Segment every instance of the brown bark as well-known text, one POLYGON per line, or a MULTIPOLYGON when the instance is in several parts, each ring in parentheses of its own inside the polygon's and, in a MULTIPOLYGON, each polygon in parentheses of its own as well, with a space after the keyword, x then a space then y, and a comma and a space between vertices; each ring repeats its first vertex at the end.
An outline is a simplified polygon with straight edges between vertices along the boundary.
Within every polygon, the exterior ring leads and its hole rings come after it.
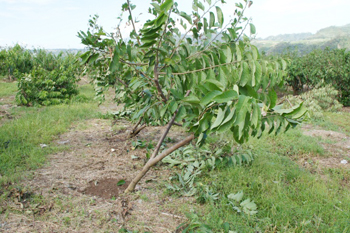
POLYGON ((134 191, 136 185, 143 177, 149 170, 149 169, 160 161, 165 157, 174 151, 186 145, 191 142, 194 138, 194 136, 193 134, 169 148, 165 150, 160 154, 157 157, 153 158, 150 159, 143 168, 138 174, 132 181, 129 185, 127 189, 125 191, 126 193, 134 191))

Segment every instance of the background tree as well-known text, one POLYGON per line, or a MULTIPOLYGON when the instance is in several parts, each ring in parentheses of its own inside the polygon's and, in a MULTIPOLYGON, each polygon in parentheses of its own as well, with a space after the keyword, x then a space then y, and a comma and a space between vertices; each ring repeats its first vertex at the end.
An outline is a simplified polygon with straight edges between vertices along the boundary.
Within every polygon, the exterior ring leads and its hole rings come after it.
POLYGON ((178 10, 178 4, 172 0, 153 1, 148 11, 151 16, 139 31, 136 27, 133 12, 136 6, 128 0, 122 7, 122 13, 119 17, 122 23, 123 14, 127 13, 128 24, 132 29, 129 38, 123 38, 119 25, 116 33, 107 33, 97 23, 97 15, 89 21, 90 27, 87 32, 80 31, 78 35, 89 50, 80 57, 98 88, 98 95, 111 84, 115 85, 117 101, 124 104, 125 109, 132 110, 131 120, 137 122, 133 130, 137 131, 139 125, 167 125, 146 165, 132 181, 125 192, 130 192, 151 167, 175 150, 195 140, 200 147, 212 133, 224 133, 232 135, 237 142, 242 143, 248 140, 249 136, 261 136, 264 130, 268 129, 269 133, 284 131, 297 124, 306 111, 301 104, 287 111, 276 105, 277 96, 274 90, 275 86, 283 83, 286 65, 285 60, 262 60, 256 47, 250 44, 249 38, 243 33, 246 27, 250 27, 250 34, 255 34, 255 28, 250 19, 244 17, 244 11, 252 5, 252 1, 245 0, 241 3, 236 3, 233 18, 226 23, 219 3, 224 1, 204 1, 194 0, 191 14, 178 10), (169 131, 176 122, 189 132, 187 137, 168 148, 160 152, 161 145, 169 131))
POLYGON ((350 106, 350 52, 348 52, 344 49, 331 49, 327 48, 323 50, 318 49, 300 57, 296 52, 284 55, 290 60, 290 63, 287 70, 288 74, 287 82, 293 89, 295 94, 302 92, 305 87, 312 88, 324 87, 327 85, 332 85, 339 93, 338 98, 341 103, 346 106, 350 106))

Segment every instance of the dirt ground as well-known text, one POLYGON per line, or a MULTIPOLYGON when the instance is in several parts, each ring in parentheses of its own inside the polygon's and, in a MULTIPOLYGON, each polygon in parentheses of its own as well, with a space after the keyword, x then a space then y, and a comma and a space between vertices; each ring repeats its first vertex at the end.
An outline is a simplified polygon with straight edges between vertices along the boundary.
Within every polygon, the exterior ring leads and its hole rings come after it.
MULTIPOLYGON (((93 119, 76 125, 67 133, 60 136, 51 146, 68 146, 70 150, 51 155, 48 164, 35 171, 34 175, 20 184, 26 190, 14 190, 12 195, 17 197, 16 201, 7 203, 6 208, 18 211, 13 211, 7 216, 0 215, 0 232, 116 232, 123 227, 127 229, 154 232, 174 232, 177 226, 187 219, 182 214, 190 209, 191 198, 173 198, 164 194, 164 181, 171 175, 166 166, 158 166, 148 172, 136 188, 136 192, 130 195, 124 195, 123 192, 127 185, 142 167, 145 161, 145 149, 134 148, 133 141, 155 141, 159 136, 163 128, 159 127, 147 128, 143 130, 137 138, 127 140, 127 129, 130 125, 125 121, 118 121, 112 132, 111 120, 93 119), (26 202, 26 196, 36 196, 39 200, 35 204, 26 202), (125 180, 125 184, 118 186, 117 182, 125 180)), ((169 136, 176 138, 184 134, 180 132, 176 132, 169 136)))
MULTIPOLYGON (((302 129, 304 134, 310 136, 315 137, 320 139, 320 144, 325 150, 328 156, 322 157, 316 157, 312 158, 311 157, 312 161, 318 164, 319 166, 327 168, 345 168, 350 169, 350 138, 346 134, 334 131, 319 129, 313 126, 309 125, 304 125, 302 129), (344 163, 345 160, 348 163, 344 163)), ((302 161, 303 166, 308 166, 308 161, 310 158, 303 158, 302 161)))
POLYGON ((4 97, 0 98, 0 127, 6 120, 13 119, 14 117, 10 112, 11 109, 17 107, 17 105, 13 105, 13 104, 15 101, 15 96, 11 96, 7 97, 4 97))

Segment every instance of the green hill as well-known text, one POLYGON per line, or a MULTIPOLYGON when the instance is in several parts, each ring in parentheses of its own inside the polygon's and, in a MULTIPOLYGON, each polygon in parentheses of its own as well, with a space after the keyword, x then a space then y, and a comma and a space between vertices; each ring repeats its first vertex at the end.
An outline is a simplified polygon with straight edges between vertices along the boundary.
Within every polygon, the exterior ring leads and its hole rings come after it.
POLYGON ((333 49, 338 48, 350 50, 350 24, 342 26, 333 26, 325 28, 320 30, 314 34, 310 33, 306 33, 284 34, 276 36, 270 36, 264 39, 258 39, 253 42, 259 49, 261 51, 263 51, 267 54, 275 54, 282 53, 289 49, 289 50, 293 50, 297 49, 302 54, 310 52, 315 49, 323 49, 327 47, 333 49))

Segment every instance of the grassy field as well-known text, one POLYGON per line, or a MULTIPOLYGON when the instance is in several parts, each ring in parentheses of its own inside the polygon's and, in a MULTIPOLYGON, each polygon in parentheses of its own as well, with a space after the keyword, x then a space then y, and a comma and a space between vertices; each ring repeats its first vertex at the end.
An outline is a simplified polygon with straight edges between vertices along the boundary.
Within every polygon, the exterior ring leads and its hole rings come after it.
MULTIPOLYGON (((193 227, 193 232, 267 232, 350 232, 350 171, 347 167, 329 165, 324 167, 320 161, 326 160, 335 156, 322 145, 339 143, 331 139, 324 139, 304 135, 301 126, 288 132, 277 136, 266 135, 259 140, 253 139, 243 146, 235 145, 232 146, 252 151, 256 156, 254 161, 249 165, 232 167, 218 167, 212 171, 206 170, 196 181, 209 185, 213 193, 219 193, 218 199, 214 201, 208 201, 203 204, 197 204, 192 198, 180 205, 169 207, 184 210, 181 214, 185 216, 187 209, 193 209, 192 214, 188 215, 188 220, 184 219, 185 226, 193 227), (244 192, 244 199, 248 198, 256 203, 258 213, 252 216, 243 213, 239 213, 229 205, 228 194, 244 192)), ((71 126, 77 122, 100 117, 97 103, 93 101, 94 93, 91 87, 87 85, 80 87, 80 94, 72 100, 71 104, 37 108, 15 107, 7 109, 13 119, 3 119, 0 131, 0 187, 10 183, 15 184, 46 162, 47 155, 68 149, 64 146, 59 146, 52 142, 61 134, 68 131, 71 126), (43 148, 39 145, 45 143, 48 147, 43 148)), ((310 127, 344 133, 349 136, 350 132, 349 124, 350 112, 325 113, 325 120, 313 122, 310 127)), ((5 98, 15 95, 16 83, 8 83, 0 82, 0 97, 5 98)), ((62 206, 62 212, 66 213, 71 208, 79 208, 73 198, 67 196, 67 203, 58 197, 54 204, 62 206)), ((72 227, 68 222, 74 222, 74 218, 93 218, 85 213, 85 206, 79 213, 63 220, 62 225, 59 229, 63 231, 67 230, 66 225, 72 227)), ((165 187, 168 181, 164 180, 156 187, 164 189, 164 198, 183 198, 177 193, 168 194, 165 187)), ((22 213, 3 208, 0 204, 0 213, 4 219, 13 212, 18 215, 22 213)), ((44 203, 49 202, 44 197, 37 194, 32 201, 38 203, 44 203)), ((344 151, 343 156, 335 159, 346 159, 350 161, 349 149, 344 151)), ((0 191, 2 201, 7 200, 8 192, 0 191)), ((143 193, 138 199, 145 201, 151 199, 143 193)), ((103 215, 98 221, 103 223, 108 220, 103 215)), ((103 232, 97 225, 93 232, 103 232)), ((56 216, 47 216, 48 221, 54 220, 56 216)), ((78 224, 74 229, 80 232, 78 224)), ((134 229, 129 229, 124 232, 133 232, 134 229)), ((138 198, 136 193, 133 198, 138 198)))
POLYGON ((204 177, 201 182, 210 183, 214 193, 221 193, 222 195, 218 202, 213 204, 206 204, 203 209, 198 212, 202 217, 201 222, 208 224, 213 232, 220 232, 223 228, 223 223, 229 223, 230 229, 239 232, 350 232, 350 200, 349 191, 350 171, 342 168, 317 168, 317 164, 311 164, 316 169, 307 169, 296 162, 301 158, 328 157, 327 153, 320 146, 317 139, 303 135, 300 129, 295 129, 284 135, 274 136, 266 136, 260 140, 251 140, 246 146, 251 146, 257 157, 251 166, 218 169, 204 177), (256 216, 236 213, 228 203, 227 195, 243 191, 245 198, 249 198, 257 204, 258 212, 256 216))
MULTIPOLYGON (((48 145, 60 134, 68 130, 71 126, 73 122, 97 116, 97 104, 92 102, 92 96, 93 90, 84 86, 80 88, 80 95, 76 97, 76 102, 73 100, 71 104, 45 107, 39 108, 15 107, 8 110, 14 117, 14 119, 8 120, 3 123, 0 129, 0 143, 1 147, 0 152, 0 185, 6 182, 14 181, 19 177, 23 176, 25 172, 36 168, 44 163, 47 155, 61 149, 55 145, 45 148, 41 148, 40 144, 44 144, 48 145), (88 103, 81 103, 81 99, 88 103)), ((0 96, 6 96, 13 95, 16 90, 16 83, 0 83, 1 89, 0 96)))

